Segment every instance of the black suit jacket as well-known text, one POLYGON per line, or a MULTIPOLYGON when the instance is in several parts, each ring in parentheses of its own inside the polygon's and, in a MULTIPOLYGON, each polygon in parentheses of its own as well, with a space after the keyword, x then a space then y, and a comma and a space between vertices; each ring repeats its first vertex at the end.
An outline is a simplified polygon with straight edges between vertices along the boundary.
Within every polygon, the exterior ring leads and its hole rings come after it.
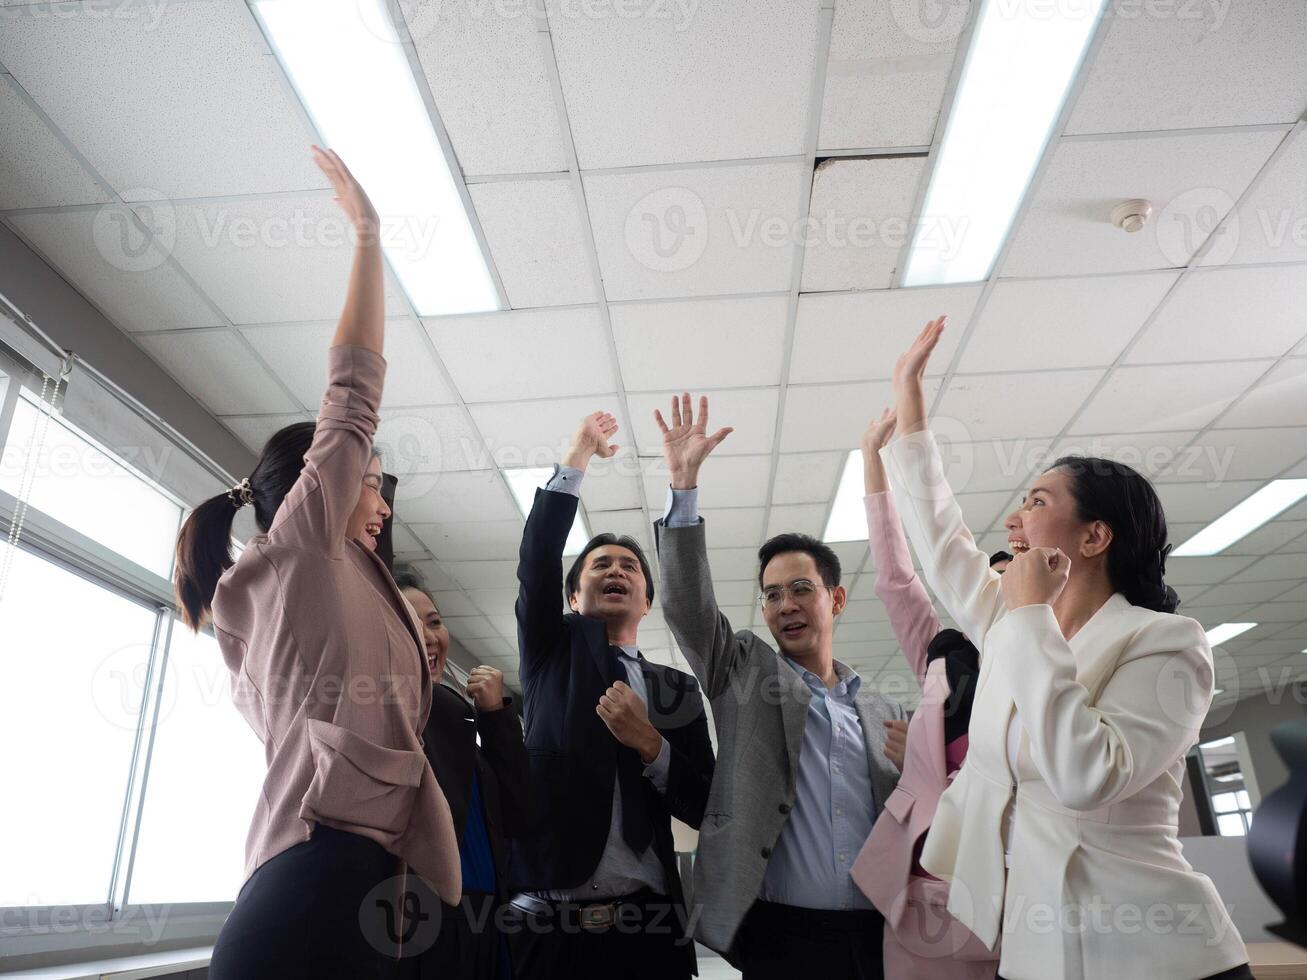
MULTIPOLYGON (((518 890, 572 889, 590 878, 600 862, 609 831, 619 744, 595 711, 600 697, 616 680, 627 681, 626 671, 609 645, 605 622, 562 611, 562 552, 579 504, 575 495, 539 489, 523 535, 518 569, 519 595, 516 606, 532 811, 531 821, 515 852, 513 879, 518 890)), ((676 866, 670 819, 672 815, 697 828, 702 820, 715 763, 698 682, 689 673, 642 661, 650 721, 670 746, 667 794, 663 795, 646 779, 643 798, 623 801, 623 806, 645 805, 654 829, 653 847, 663 867, 674 902, 683 906, 683 894, 676 866)))
POLYGON ((518 836, 527 822, 527 759, 522 729, 511 698, 505 698, 502 709, 488 712, 478 711, 451 687, 435 684, 430 714, 423 733, 424 751, 449 804, 460 847, 469 810, 473 770, 479 775, 485 823, 494 860, 499 898, 506 898, 510 853, 507 841, 518 836), (478 733, 481 739, 480 748, 475 741, 478 733))

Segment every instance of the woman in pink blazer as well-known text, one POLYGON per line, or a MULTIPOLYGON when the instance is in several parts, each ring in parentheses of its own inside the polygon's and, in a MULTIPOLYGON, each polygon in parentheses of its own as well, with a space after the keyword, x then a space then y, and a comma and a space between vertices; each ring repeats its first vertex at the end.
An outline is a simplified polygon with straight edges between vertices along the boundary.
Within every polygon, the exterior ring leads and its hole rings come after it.
POLYGON ((406 870, 416 871, 451 906, 460 902, 460 862, 449 808, 425 757, 420 738, 430 709, 432 686, 421 627, 374 548, 388 509, 380 494, 381 467, 372 447, 383 383, 384 280, 376 211, 338 156, 315 148, 315 156, 355 229, 357 242, 345 306, 328 355, 328 385, 317 421, 286 427, 271 437, 249 479, 198 506, 183 527, 178 544, 176 586, 181 611, 193 629, 209 619, 231 676, 233 701, 264 744, 268 769, 246 841, 246 882, 217 940, 210 968, 212 980, 303 977, 386 977, 395 975, 402 942, 412 954, 436 938, 420 916, 435 906, 434 895, 417 917, 410 893, 424 894, 406 870), (233 564, 229 549, 234 513, 251 504, 260 529, 233 564))
POLYGON ((902 652, 922 688, 921 700, 908 727, 901 777, 854 864, 850 875, 885 918, 883 951, 885 980, 994 980, 998 957, 947 912, 948 885, 922 870, 917 858, 938 802, 966 755, 965 717, 959 718, 959 702, 965 699, 968 709, 976 678, 976 667, 962 669, 957 692, 951 691, 946 657, 932 655, 948 645, 949 633, 963 645, 967 642, 953 630, 941 635, 940 620, 920 579, 916 576, 879 452, 895 430, 895 413, 890 409, 871 422, 862 440, 869 545, 876 574, 875 592, 884 604, 902 652), (962 730, 946 736, 946 718, 951 707, 962 730))

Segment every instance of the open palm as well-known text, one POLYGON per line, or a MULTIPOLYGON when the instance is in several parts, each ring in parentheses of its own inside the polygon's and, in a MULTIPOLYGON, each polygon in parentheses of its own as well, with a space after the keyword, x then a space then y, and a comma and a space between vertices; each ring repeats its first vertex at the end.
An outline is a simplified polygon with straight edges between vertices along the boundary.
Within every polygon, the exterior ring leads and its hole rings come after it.
POLYGON ((708 401, 706 396, 700 396, 698 418, 694 419, 691 407, 691 397, 688 392, 672 399, 670 427, 658 409, 653 414, 662 434, 664 456, 675 486, 679 479, 695 480, 702 461, 734 430, 730 427, 722 428, 711 436, 707 435, 708 401))
POLYGON ((314 145, 312 149, 314 161, 330 182, 335 195, 334 199, 344 212, 353 227, 361 234, 377 235, 379 220, 378 215, 367 194, 340 157, 334 150, 326 150, 314 145))

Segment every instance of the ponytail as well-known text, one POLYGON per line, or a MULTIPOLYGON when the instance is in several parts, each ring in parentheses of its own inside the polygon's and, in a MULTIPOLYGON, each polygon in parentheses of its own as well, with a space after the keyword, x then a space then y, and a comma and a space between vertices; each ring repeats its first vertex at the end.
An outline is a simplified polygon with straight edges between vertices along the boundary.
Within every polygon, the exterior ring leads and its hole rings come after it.
POLYGON ((1084 522, 1103 521, 1112 529, 1112 539, 1106 555, 1108 577, 1113 587, 1134 605, 1160 612, 1174 613, 1179 604, 1178 594, 1164 582, 1166 559, 1173 547, 1167 542, 1168 528, 1161 501, 1151 483, 1128 465, 1098 457, 1066 456, 1057 460, 1050 469, 1062 469, 1067 473, 1080 520, 1084 522))
POLYGON ((189 516, 183 525, 177 542, 174 584, 178 606, 187 627, 197 631, 207 617, 219 578, 233 563, 230 546, 236 507, 226 492, 204 501, 189 516))
POLYGON ((177 542, 174 584, 179 609, 187 626, 197 631, 209 614, 219 579, 233 563, 230 547, 235 513, 244 504, 252 504, 256 523, 261 531, 267 532, 280 505, 302 471, 315 431, 315 422, 300 422, 286 426, 269 438, 250 477, 228 492, 210 498, 197 507, 184 523, 177 542))

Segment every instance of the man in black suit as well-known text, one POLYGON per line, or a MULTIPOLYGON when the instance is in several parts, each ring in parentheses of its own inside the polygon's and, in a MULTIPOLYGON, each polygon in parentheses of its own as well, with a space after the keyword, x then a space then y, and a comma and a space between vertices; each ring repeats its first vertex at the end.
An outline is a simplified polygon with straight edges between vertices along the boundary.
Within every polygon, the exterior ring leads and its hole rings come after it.
POLYGON ((520 550, 517 614, 532 814, 529 828, 516 845, 512 878, 519 892, 505 912, 516 977, 527 980, 608 978, 674 980, 695 973, 692 931, 675 862, 670 816, 698 828, 705 808, 714 762, 701 695, 691 674, 647 662, 638 652, 637 630, 653 601, 653 577, 638 542, 608 534, 592 538, 563 581, 562 553, 577 511, 581 477, 591 457, 611 458, 617 447, 608 443, 617 427, 611 414, 597 413, 584 419, 548 486, 537 492, 520 550), (565 614, 558 602, 562 589, 572 612, 565 614))
POLYGON ((526 822, 526 785, 527 759, 522 729, 511 698, 504 696, 502 672, 490 666, 476 666, 468 677, 466 699, 449 682, 443 683, 450 637, 433 599, 413 572, 401 571, 395 579, 420 620, 433 681, 432 707, 423 734, 424 751, 449 804, 458 840, 462 870, 463 898, 458 908, 443 908, 437 942, 417 957, 406 977, 502 980, 512 975, 498 915, 507 898, 508 841, 518 835, 526 822))

